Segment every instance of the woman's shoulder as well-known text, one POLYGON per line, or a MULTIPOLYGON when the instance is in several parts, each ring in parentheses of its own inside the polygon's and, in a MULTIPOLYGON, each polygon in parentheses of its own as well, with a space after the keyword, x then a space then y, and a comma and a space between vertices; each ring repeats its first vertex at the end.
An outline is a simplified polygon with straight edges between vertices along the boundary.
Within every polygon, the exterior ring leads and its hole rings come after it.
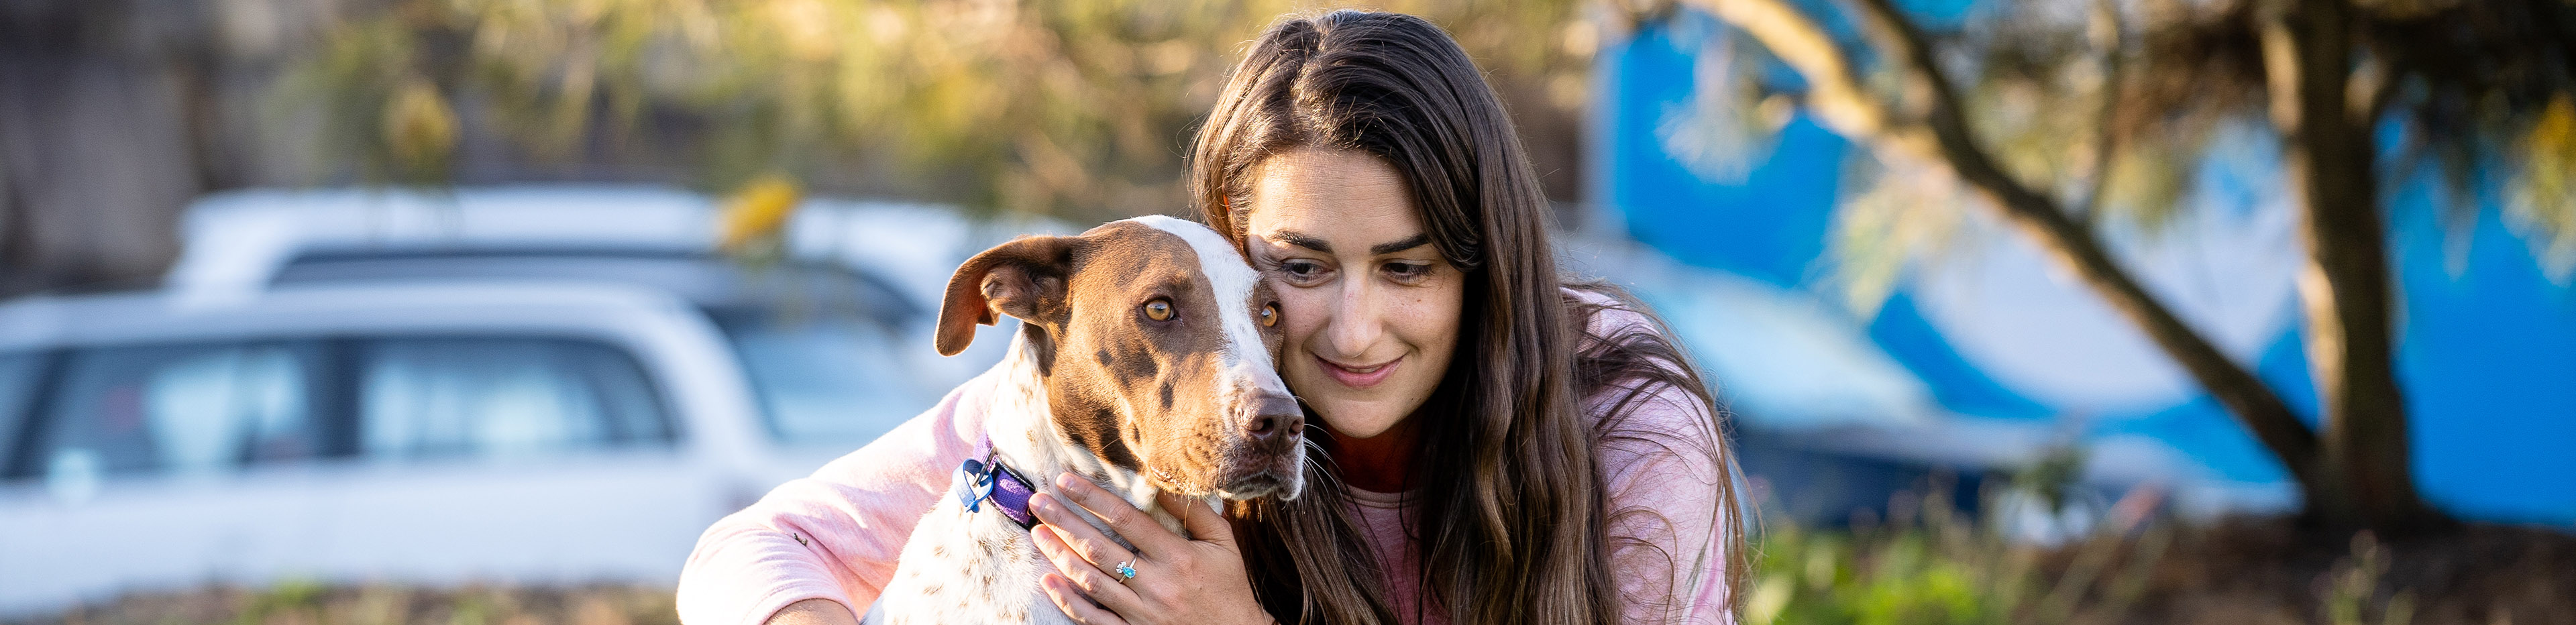
POLYGON ((1718 415, 1706 388, 1690 388, 1706 383, 1690 363, 1685 349, 1645 305, 1621 293, 1590 285, 1567 285, 1562 290, 1572 313, 1580 316, 1581 333, 1577 338, 1578 367, 1583 378, 1578 398, 1584 414, 1596 421, 1596 426, 1615 432, 1636 429, 1687 434, 1706 429, 1713 435, 1718 415))
POLYGON ((1648 316, 1645 306, 1624 292, 1608 285, 1595 283, 1574 283, 1561 286, 1561 294, 1568 303, 1570 311, 1582 316, 1585 342, 1632 331, 1643 331, 1661 334, 1662 330, 1652 317, 1648 316))

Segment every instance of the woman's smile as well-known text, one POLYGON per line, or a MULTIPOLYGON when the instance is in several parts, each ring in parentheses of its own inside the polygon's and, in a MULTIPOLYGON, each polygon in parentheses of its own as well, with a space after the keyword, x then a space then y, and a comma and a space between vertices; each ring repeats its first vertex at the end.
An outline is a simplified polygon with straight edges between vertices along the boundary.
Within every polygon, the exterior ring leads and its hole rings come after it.
POLYGON ((1321 364, 1328 377, 1341 384, 1355 388, 1365 388, 1374 386, 1388 378, 1402 361, 1401 357, 1394 360, 1367 366, 1357 366, 1338 363, 1320 356, 1314 358, 1321 364))

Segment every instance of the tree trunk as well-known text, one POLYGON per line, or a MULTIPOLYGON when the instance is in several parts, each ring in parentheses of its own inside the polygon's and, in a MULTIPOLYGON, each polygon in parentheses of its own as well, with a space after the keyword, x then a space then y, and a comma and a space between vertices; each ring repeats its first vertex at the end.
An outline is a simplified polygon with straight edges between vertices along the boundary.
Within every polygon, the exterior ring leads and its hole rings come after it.
POLYGON ((2307 493, 2307 513, 2328 524, 2405 531, 2438 522, 2440 516, 2420 501, 2412 480, 2405 406, 2393 369, 2392 290, 2387 264, 2385 230, 2378 206, 2371 105, 2351 98, 2353 8, 2343 0, 2277 0, 2258 15, 2274 126, 2284 142, 2284 172, 2298 205, 2301 236, 2309 254, 2297 282, 2307 328, 2305 347, 2322 401, 2323 435, 2319 471, 2326 479, 2307 493))
POLYGON ((201 175, 184 98, 163 47, 170 45, 156 22, 137 18, 135 7, 120 3, 35 2, 0 13, 0 178, 8 215, 0 235, 0 298, 28 291, 150 286, 164 273, 178 252, 177 214, 200 190, 201 175))

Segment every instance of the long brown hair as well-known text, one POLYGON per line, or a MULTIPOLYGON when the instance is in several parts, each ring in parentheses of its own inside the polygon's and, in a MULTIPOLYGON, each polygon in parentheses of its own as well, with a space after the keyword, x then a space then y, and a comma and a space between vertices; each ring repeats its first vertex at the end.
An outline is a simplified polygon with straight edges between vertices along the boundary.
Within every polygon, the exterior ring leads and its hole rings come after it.
MULTIPOLYGON (((1719 477, 1715 516, 1726 524, 1727 584, 1739 586, 1744 559, 1731 470, 1709 390, 1684 354, 1665 339, 1659 321, 1597 337, 1586 333, 1587 322, 1603 307, 1572 295, 1575 289, 1610 295, 1615 307, 1646 312, 1614 289, 1597 283, 1568 283, 1554 264, 1547 202, 1504 108, 1463 50, 1440 28, 1410 15, 1337 11, 1282 19, 1253 42, 1200 131, 1191 160, 1193 199, 1210 224, 1241 245, 1254 168, 1271 155, 1303 146, 1358 150, 1381 158, 1406 178, 1433 246, 1468 276, 1458 353, 1432 398, 1415 415, 1423 436, 1411 468, 1410 519, 1424 610, 1443 610, 1456 623, 1614 623, 1628 601, 1669 601, 1675 597, 1621 597, 1612 566, 1611 520, 1646 510, 1611 510, 1597 448, 1619 441, 1643 441, 1671 453, 1703 454, 1719 477), (1709 415, 1697 437, 1632 431, 1619 426, 1641 399, 1663 389, 1680 389, 1709 415), (1607 395, 1608 417, 1586 418, 1580 404, 1607 395)), ((1324 446, 1311 446, 1307 494, 1295 501, 1256 501, 1239 510, 1245 556, 1265 605, 1282 622, 1391 623, 1397 620, 1379 579, 1386 569, 1372 554, 1324 446)), ((1703 566, 1681 554, 1663 554, 1672 566, 1703 566)), ((1321 427, 1310 427, 1309 437, 1329 437, 1321 427)))

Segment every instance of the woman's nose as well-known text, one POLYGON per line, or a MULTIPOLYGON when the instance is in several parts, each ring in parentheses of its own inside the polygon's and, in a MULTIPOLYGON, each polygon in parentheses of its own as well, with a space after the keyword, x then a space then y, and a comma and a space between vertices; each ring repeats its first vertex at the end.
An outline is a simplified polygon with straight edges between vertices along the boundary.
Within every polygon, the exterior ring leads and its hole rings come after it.
POLYGON ((1364 357, 1382 336, 1384 329, 1372 290, 1366 280, 1346 280, 1339 293, 1334 313, 1327 332, 1337 357, 1342 359, 1364 357))

